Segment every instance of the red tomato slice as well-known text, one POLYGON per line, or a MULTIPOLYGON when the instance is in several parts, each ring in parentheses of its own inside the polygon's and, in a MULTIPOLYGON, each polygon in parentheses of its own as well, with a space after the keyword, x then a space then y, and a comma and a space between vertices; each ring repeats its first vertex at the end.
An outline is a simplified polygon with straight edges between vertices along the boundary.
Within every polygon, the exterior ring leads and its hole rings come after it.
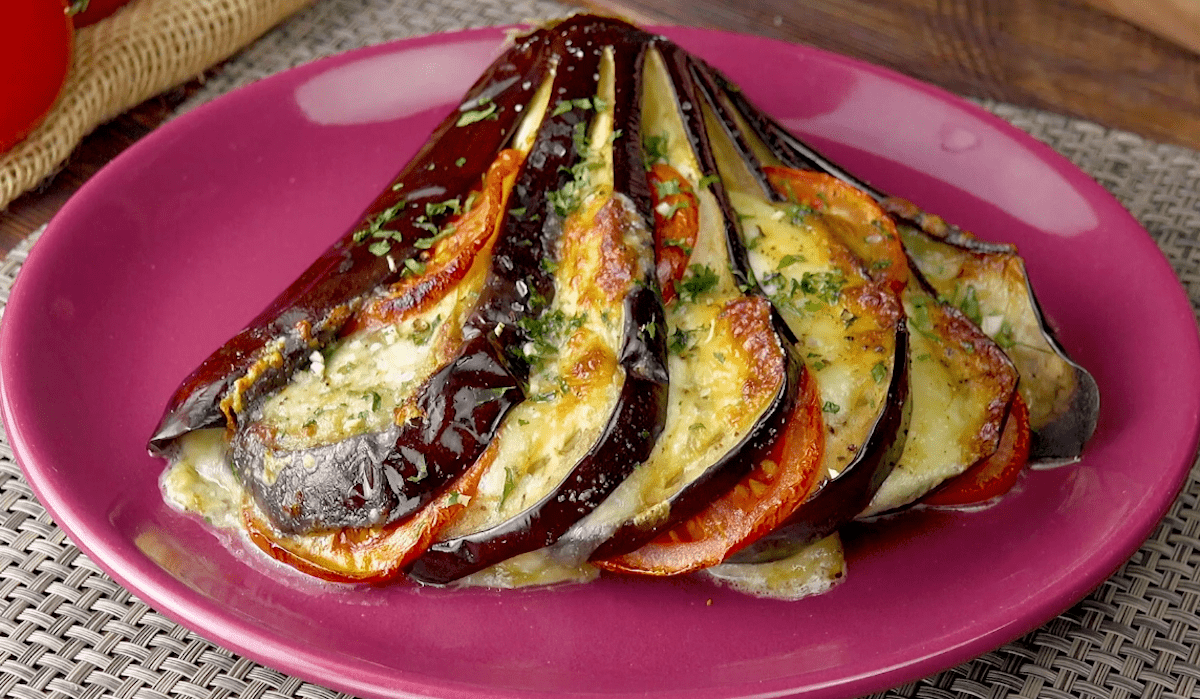
POLYGON ((898 295, 906 286, 909 275, 907 259, 894 222, 868 194, 824 173, 771 166, 763 167, 772 186, 795 204, 811 208, 815 212, 832 216, 848 223, 848 227, 834 227, 839 239, 868 265, 870 276, 877 281, 884 283, 898 295), (863 230, 872 232, 866 236, 861 235, 863 230))
POLYGON ((824 447, 824 423, 821 412, 821 402, 815 381, 805 369, 801 375, 796 405, 771 453, 730 491, 715 500, 699 513, 635 551, 610 559, 592 562, 601 568, 611 571, 662 576, 683 574, 718 564, 730 555, 776 528, 800 507, 818 483, 824 447))
POLYGON ((6 152, 29 134, 50 110, 63 86, 70 62, 73 28, 63 0, 19 0, 5 3, 0 15, 0 85, 4 89, 0 99, 0 152, 6 152))
POLYGON ((1015 484, 1028 461, 1030 446, 1029 410, 1019 394, 1015 394, 1014 400, 1003 429, 997 450, 990 456, 978 462, 962 474, 947 481, 921 500, 922 504, 938 507, 959 507, 984 503, 1008 492, 1015 484))
POLYGON ((676 296, 675 283, 683 278, 698 234, 699 208, 698 199, 692 187, 678 171, 667 164, 657 163, 652 166, 648 176, 654 210, 657 267, 656 271, 664 302, 669 304, 676 296))
MULTIPOLYGON (((451 232, 430 246, 419 262, 424 267, 420 273, 405 276, 391 286, 386 293, 372 299, 343 329, 343 335, 364 328, 377 327, 400 321, 435 304, 454 288, 470 270, 478 254, 490 246, 499 231, 510 192, 523 162, 521 151, 507 149, 499 153, 486 173, 481 190, 474 194, 470 209, 448 221, 442 230, 451 232)), ((371 244, 375 239, 369 239, 364 244, 371 244)))
POLYGON ((400 576, 404 568, 431 546, 442 531, 459 517, 476 490, 483 473, 495 457, 496 449, 488 448, 480 458, 433 501, 406 519, 388 526, 363 529, 346 529, 307 535, 289 535, 277 532, 251 500, 242 508, 243 521, 253 543, 273 558, 310 575, 330 581, 375 584, 387 582, 400 576))

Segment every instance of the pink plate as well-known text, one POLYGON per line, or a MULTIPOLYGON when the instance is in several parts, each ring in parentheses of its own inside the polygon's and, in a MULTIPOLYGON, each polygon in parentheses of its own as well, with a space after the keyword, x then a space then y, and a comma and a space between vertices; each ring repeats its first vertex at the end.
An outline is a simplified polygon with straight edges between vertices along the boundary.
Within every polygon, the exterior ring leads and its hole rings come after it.
POLYGON ((826 596, 794 604, 746 598, 697 580, 615 580, 575 588, 502 592, 338 587, 315 583, 265 564, 162 505, 155 481, 163 465, 144 446, 172 389, 197 363, 244 324, 356 218, 498 51, 503 31, 488 29, 391 43, 304 66, 235 92, 160 128, 99 173, 61 210, 25 265, 6 309, 0 342, 0 370, 5 426, 30 483, 56 520, 94 560, 148 603, 209 639, 283 671, 362 696, 514 697, 527 695, 722 697, 805 695, 836 698, 883 690, 960 663, 1030 631, 1084 596, 1135 551, 1172 502, 1193 460, 1200 414, 1200 348, 1191 307, 1171 269, 1146 233, 1097 184, 1042 144, 958 98, 886 71, 807 48, 762 39, 690 29, 665 32, 731 75, 751 97, 852 171, 988 238, 1019 243, 1034 282, 1070 353, 1098 379, 1103 407, 1098 430, 1082 464, 1029 475, 1018 492, 983 514, 916 514, 884 533, 850 542, 849 580, 826 596))

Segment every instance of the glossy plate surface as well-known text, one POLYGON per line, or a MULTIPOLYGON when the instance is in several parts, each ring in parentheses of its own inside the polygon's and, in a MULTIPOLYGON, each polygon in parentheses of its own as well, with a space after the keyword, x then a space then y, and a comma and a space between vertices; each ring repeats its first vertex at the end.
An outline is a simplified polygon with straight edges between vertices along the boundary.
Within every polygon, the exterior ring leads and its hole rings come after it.
POLYGON ((1200 402, 1200 353, 1192 310, 1172 271, 1145 232, 1098 185, 1049 149, 968 103, 891 73, 814 50, 755 38, 688 29, 665 32, 739 81, 745 92, 848 169, 987 238, 1019 243, 1041 298, 1067 349, 1100 383, 1103 407, 1098 430, 1082 464, 1032 474, 1000 505, 978 514, 919 514, 849 543, 849 580, 826 596, 794 604, 746 598, 697 580, 607 580, 576 588, 506 592, 343 588, 314 583, 229 548, 202 525, 163 506, 155 483, 163 464, 143 447, 174 387, 198 362, 241 327, 355 219, 498 51, 503 32, 491 29, 404 41, 347 54, 285 73, 224 97, 160 128, 100 172, 62 209, 22 269, 0 329, 0 368, 5 426, 33 488, 58 522, 92 558, 147 602, 206 637, 275 668, 362 696, 512 697, 536 693, 696 697, 773 696, 804 691, 813 697, 855 696, 900 684, 970 659, 1036 627, 1095 588, 1137 548, 1174 499, 1195 453, 1200 402))

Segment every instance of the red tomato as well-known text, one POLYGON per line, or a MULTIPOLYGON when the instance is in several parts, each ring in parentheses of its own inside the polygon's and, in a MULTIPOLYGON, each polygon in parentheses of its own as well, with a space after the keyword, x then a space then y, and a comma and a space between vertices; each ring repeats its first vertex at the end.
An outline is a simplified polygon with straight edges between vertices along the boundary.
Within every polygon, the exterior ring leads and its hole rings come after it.
POLYGON ((816 213, 829 215, 852 224, 852 228, 834 227, 835 231, 844 244, 867 263, 872 278, 886 284, 897 294, 903 290, 908 280, 907 259, 893 221, 869 195, 825 173, 768 166, 763 169, 773 187, 795 204, 806 207, 816 213), (871 231, 869 236, 860 235, 862 230, 871 231))
POLYGON ((959 476, 949 480, 921 500, 922 504, 938 507, 959 507, 984 503, 1008 492, 1017 481, 1028 460, 1030 445, 1030 430, 1028 407, 1017 393, 1003 429, 997 450, 991 456, 981 460, 959 476))
POLYGON ((713 501, 696 515, 664 533, 635 551, 613 558, 594 562, 598 567, 611 571, 662 576, 683 574, 718 564, 737 551, 775 529, 801 506, 819 482, 824 448, 824 424, 816 381, 804 370, 797 391, 797 403, 770 455, 759 464, 730 491, 713 501))
POLYGON ((64 83, 69 65, 73 28, 63 0, 20 0, 6 3, 0 11, 0 106, 0 153, 5 152, 30 133, 52 107, 64 83))
POLYGON ((72 21, 76 29, 90 25, 112 14, 130 0, 75 0, 72 6, 72 21))
POLYGON ((652 166, 649 177, 655 222, 657 275, 665 304, 671 302, 676 296, 675 283, 683 278, 698 234, 698 199, 692 187, 680 173, 669 165, 660 163, 652 166))

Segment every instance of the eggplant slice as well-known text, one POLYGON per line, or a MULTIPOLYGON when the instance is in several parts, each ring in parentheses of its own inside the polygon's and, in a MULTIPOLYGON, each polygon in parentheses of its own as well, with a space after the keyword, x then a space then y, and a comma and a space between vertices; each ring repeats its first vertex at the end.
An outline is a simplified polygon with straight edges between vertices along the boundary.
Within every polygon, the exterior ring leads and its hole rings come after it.
MULTIPOLYGON (((643 54, 635 46, 597 41, 583 51, 555 94, 562 95, 553 115, 588 114, 572 128, 574 161, 558 167, 563 177, 542 206, 531 211, 557 232, 557 246, 543 267, 554 270, 554 297, 542 315, 526 324, 532 335, 525 346, 525 357, 532 366, 528 399, 510 413, 489 448, 490 465, 464 515, 411 568, 408 575, 421 582, 443 585, 518 555, 550 545, 575 522, 596 507, 649 454, 663 427, 667 406, 666 329, 660 297, 655 290, 653 250, 644 170, 617 143, 623 138, 638 138, 638 82, 643 54)), ((544 128, 540 138, 553 139, 554 131, 544 128)))
POLYGON ((1001 347, 1014 362, 1022 378, 1018 389, 1029 409, 1032 434, 1029 459, 1043 466, 1078 461, 1095 427, 1099 409, 1099 393, 1093 377, 1069 358, 1049 328, 1032 289, 1024 265, 1014 246, 980 241, 962 230, 944 224, 940 219, 920 212, 909 203, 893 199, 883 203, 902 223, 899 230, 911 259, 938 296, 958 308, 1001 347))
POLYGON ((1021 395, 1030 407, 1032 429, 1031 462, 1047 466, 1077 462, 1096 427, 1099 414, 1099 389, 1092 375, 1068 356, 1043 313, 1027 274, 1014 246, 984 241, 905 200, 887 195, 834 163, 787 130, 767 114, 756 107, 738 88, 718 71, 705 67, 752 131, 765 141, 768 151, 786 167, 825 173, 869 195, 880 203, 902 231, 915 263, 940 295, 952 296, 957 285, 961 300, 968 303, 966 287, 971 284, 979 295, 987 289, 990 313, 978 315, 981 323, 987 318, 986 334, 1000 342, 1010 353, 1022 377, 1021 395), (978 275, 969 280, 945 277, 942 255, 975 256, 975 262, 960 260, 961 266, 953 267, 978 275))
POLYGON ((802 367, 791 347, 795 341, 765 298, 748 283, 750 276, 737 234, 737 221, 718 182, 701 184, 715 168, 707 133, 698 114, 680 109, 681 104, 696 104, 693 86, 670 68, 656 46, 649 51, 643 76, 641 133, 648 165, 673 175, 656 182, 659 218, 694 217, 697 229, 687 251, 687 269, 681 278, 668 280, 672 299, 667 308, 670 381, 666 425, 652 453, 598 510, 566 533, 553 555, 568 562, 611 559, 631 552, 700 511, 712 500, 734 487, 768 452, 795 406, 802 367), (691 194, 682 204, 695 210, 679 210, 679 204, 667 206, 664 196, 682 190, 691 194))

